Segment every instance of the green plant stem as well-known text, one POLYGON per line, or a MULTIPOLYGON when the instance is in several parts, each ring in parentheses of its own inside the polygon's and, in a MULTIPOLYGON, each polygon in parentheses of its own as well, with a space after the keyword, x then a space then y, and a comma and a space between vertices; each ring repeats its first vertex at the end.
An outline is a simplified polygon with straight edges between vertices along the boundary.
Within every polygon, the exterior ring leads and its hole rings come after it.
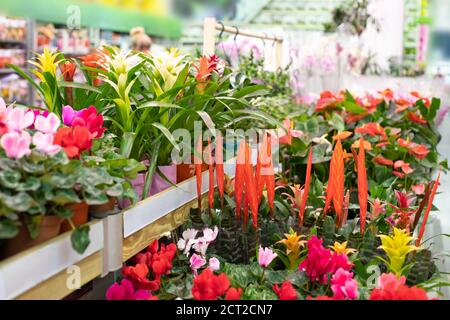
POLYGON ((266 268, 263 268, 263 270, 260 280, 260 284, 262 285, 264 283, 265 275, 266 268))

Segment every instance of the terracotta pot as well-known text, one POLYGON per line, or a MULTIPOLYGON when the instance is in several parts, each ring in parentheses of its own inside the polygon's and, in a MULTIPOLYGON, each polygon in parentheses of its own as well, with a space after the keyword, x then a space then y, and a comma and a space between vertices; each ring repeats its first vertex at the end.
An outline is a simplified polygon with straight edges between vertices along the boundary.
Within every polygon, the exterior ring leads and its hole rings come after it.
POLYGON ((117 198, 113 197, 111 198, 108 199, 110 200, 106 203, 101 205, 93 205, 89 206, 89 214, 103 213, 106 212, 113 211, 117 203, 117 198))
MULTIPOLYGON (((180 183, 189 179, 195 176, 195 165, 193 164, 181 164, 177 165, 177 183, 180 183)), ((208 170, 208 165, 206 164, 202 164, 202 172, 204 172, 208 170)))
MULTIPOLYGON (((88 221, 88 210, 89 206, 84 202, 80 203, 77 203, 65 206, 73 212, 73 214, 71 220, 73 224, 77 227, 86 224, 88 221)), ((72 230, 71 225, 67 220, 62 223, 60 233, 62 234, 64 233, 72 230)))
POLYGON ((12 256, 20 252, 45 242, 59 235, 63 218, 56 216, 42 216, 42 220, 41 223, 38 237, 35 239, 31 239, 31 238, 24 222, 19 228, 19 233, 15 238, 7 240, 3 248, 3 252, 2 256, 5 258, 12 256))

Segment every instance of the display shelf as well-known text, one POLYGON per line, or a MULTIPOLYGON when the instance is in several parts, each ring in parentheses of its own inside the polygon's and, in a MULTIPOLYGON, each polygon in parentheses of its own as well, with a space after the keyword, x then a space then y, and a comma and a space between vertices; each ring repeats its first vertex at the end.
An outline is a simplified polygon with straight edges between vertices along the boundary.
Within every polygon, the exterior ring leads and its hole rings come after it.
MULTIPOLYGON (((67 286, 68 280, 71 275, 67 268, 74 265, 78 267, 81 278, 80 285, 83 285, 102 275, 105 255, 104 250, 108 245, 103 241, 107 238, 103 220, 95 220, 90 223, 90 235, 91 243, 84 255, 79 255, 71 248, 70 233, 64 234, 41 245, 30 249, 10 258, 0 262, 0 299, 42 299, 49 300, 62 299, 74 291, 67 286)), ((158 194, 140 202, 133 208, 123 211, 124 238, 121 250, 122 254, 122 261, 125 262, 144 249, 154 240, 160 238, 165 234, 174 230, 183 224, 189 217, 192 209, 197 208, 196 177, 192 178, 158 194)), ((203 182, 202 190, 204 207, 207 207, 208 177, 209 172, 205 171, 202 176, 203 182)), ((225 164, 225 173, 230 176, 234 176, 235 165, 225 164)))
POLYGON ((80 269, 81 280, 81 285, 91 280, 90 277, 99 275, 101 271, 94 276, 98 260, 98 256, 103 248, 103 223, 97 220, 90 223, 90 244, 84 254, 80 255, 73 250, 71 244, 71 232, 66 233, 38 246, 29 249, 19 254, 0 262, 0 299, 13 299, 20 296, 24 297, 46 299, 62 299, 72 291, 67 285, 67 280, 70 275, 66 271, 69 266, 77 265, 80 269), (57 288, 57 290, 49 290, 44 288, 57 288), (92 258, 93 255, 97 255, 95 259, 92 258))

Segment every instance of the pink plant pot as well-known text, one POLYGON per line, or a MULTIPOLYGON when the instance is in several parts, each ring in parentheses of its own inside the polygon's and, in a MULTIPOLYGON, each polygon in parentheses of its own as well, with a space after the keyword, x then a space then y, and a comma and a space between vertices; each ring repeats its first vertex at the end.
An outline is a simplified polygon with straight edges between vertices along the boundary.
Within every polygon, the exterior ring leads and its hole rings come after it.
MULTIPOLYGON (((152 185, 149 193, 147 197, 157 194, 173 186, 157 173, 155 171, 152 181, 152 185)), ((158 168, 166 178, 174 184, 176 184, 177 180, 177 165, 170 165, 168 166, 159 166, 158 168)), ((139 202, 142 198, 143 190, 144 190, 146 173, 142 173, 137 175, 137 176, 131 183, 133 187, 137 193, 139 202)), ((118 205, 120 209, 125 209, 131 206, 131 202, 127 199, 119 201, 118 205)))

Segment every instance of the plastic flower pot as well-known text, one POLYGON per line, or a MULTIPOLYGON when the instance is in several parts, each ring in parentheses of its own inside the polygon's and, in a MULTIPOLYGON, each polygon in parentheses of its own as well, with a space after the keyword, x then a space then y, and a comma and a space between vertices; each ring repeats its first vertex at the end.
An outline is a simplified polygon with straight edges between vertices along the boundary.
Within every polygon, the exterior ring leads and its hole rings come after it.
POLYGON ((42 218, 38 236, 36 239, 32 239, 30 236, 26 226, 23 222, 19 229, 19 233, 15 238, 7 240, 4 245, 2 254, 3 258, 7 258, 25 250, 43 243, 59 235, 63 218, 56 216, 42 216, 42 218))
MULTIPOLYGON (((73 212, 73 214, 71 220, 74 226, 77 227, 86 224, 88 221, 88 210, 89 206, 84 202, 80 203, 77 203, 65 206, 73 212)), ((72 230, 72 228, 70 222, 66 220, 62 223, 61 228, 61 234, 72 230)))
MULTIPOLYGON (((149 193, 146 197, 157 194, 171 187, 171 184, 169 183, 162 177, 156 172, 155 173, 152 180, 152 185, 149 193)), ((177 165, 170 165, 168 166, 158 166, 159 170, 164 174, 166 178, 174 184, 178 183, 177 182, 177 165)), ((131 183, 133 187, 137 193, 139 201, 142 198, 143 190, 145 185, 145 181, 146 173, 140 173, 131 183)), ((130 207, 131 203, 127 198, 118 202, 119 208, 124 209, 130 207)))
POLYGON ((117 198, 113 197, 111 197, 107 203, 100 205, 93 205, 89 206, 89 213, 92 217, 93 214, 101 214, 101 213, 113 211, 115 209, 117 202, 117 198))

